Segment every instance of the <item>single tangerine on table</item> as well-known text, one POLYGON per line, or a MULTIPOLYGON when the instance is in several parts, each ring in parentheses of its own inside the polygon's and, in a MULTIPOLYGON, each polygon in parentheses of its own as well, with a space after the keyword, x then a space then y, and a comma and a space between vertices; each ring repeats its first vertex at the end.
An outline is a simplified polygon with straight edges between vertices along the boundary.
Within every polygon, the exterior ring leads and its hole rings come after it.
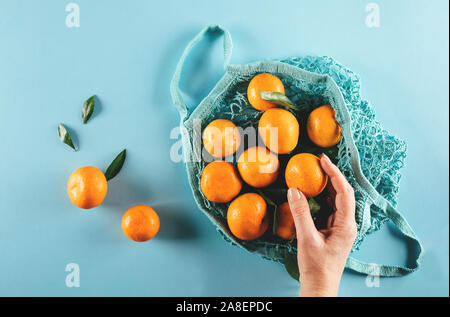
POLYGON ((247 91, 247 96, 250 104, 256 109, 261 111, 265 111, 269 109, 278 106, 271 102, 261 99, 260 91, 274 92, 278 92, 284 95, 285 93, 285 89, 283 84, 280 79, 276 76, 268 73, 262 73, 253 77, 248 86, 247 91))
POLYGON ((242 186, 242 182, 234 165, 225 161, 213 161, 204 168, 202 172, 200 183, 201 190, 207 199, 213 202, 220 203, 225 203, 230 201, 240 193, 242 186))
POLYGON ((317 108, 311 112, 307 120, 307 133, 312 142, 319 146, 324 148, 333 146, 339 143, 341 136, 341 127, 338 123, 335 117, 336 111, 329 105, 324 105, 317 108))
POLYGON ((277 207, 276 215, 277 219, 277 227, 276 232, 279 237, 287 240, 291 240, 295 238, 296 234, 296 230, 294 220, 291 212, 290 207, 288 202, 285 202, 277 207))
POLYGON ((243 152, 238 159, 238 163, 237 164, 239 172, 243 180, 252 187, 260 188, 265 187, 275 182, 278 176, 279 166, 279 161, 276 155, 275 155, 265 148, 256 146, 257 147, 252 147, 243 152))
POLYGON ((292 151, 297 146, 299 137, 299 124, 295 116, 290 112, 284 109, 278 108, 271 108, 263 113, 259 121, 258 128, 259 133, 264 143, 272 152, 280 154, 286 154, 292 151))
POLYGON ((121 225, 123 233, 130 239, 137 242, 142 242, 147 241, 151 239, 158 233, 160 226, 160 221, 159 217, 153 208, 145 205, 137 205, 127 210, 123 216, 121 225))
POLYGON ((87 209, 93 208, 99 206, 103 201, 107 193, 107 181, 102 171, 95 167, 90 166, 86 166, 78 169, 73 172, 68 181, 67 188, 68 195, 73 204, 80 208, 87 209))
POLYGON ((239 147, 241 140, 239 131, 234 123, 228 120, 222 119, 217 119, 208 124, 206 128, 203 131, 203 144, 206 150, 213 156, 217 158, 223 158, 228 156, 234 154, 239 147))
POLYGON ((246 193, 236 198, 230 205, 227 212, 227 220, 229 228, 233 235, 242 240, 253 240, 258 238, 264 234, 268 227, 269 223, 267 208, 267 205, 264 199, 259 195, 255 193, 246 193))
POLYGON ((308 198, 315 197, 321 193, 327 184, 328 177, 323 170, 320 164, 320 159, 315 155, 308 153, 303 153, 293 156, 288 162, 285 172, 285 178, 288 188, 297 188, 308 198))

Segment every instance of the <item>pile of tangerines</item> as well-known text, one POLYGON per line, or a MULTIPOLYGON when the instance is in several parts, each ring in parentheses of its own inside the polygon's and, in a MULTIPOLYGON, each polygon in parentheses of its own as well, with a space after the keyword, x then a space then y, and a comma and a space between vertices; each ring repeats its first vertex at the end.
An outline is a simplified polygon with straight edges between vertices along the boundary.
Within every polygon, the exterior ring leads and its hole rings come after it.
MULTIPOLYGON (((288 155, 289 159, 284 169, 285 182, 288 188, 298 188, 308 199, 317 196, 325 189, 328 179, 321 167, 318 157, 310 153, 289 154, 297 147, 299 141, 300 125, 294 113, 276 104, 261 97, 261 91, 285 94, 285 89, 281 80, 273 74, 263 73, 253 77, 248 86, 247 93, 248 100, 251 106, 262 112, 257 129, 265 146, 254 146, 248 148, 240 154, 236 165, 224 159, 235 154, 241 144, 241 134, 234 123, 225 119, 216 119, 207 125, 202 134, 203 146, 215 160, 206 165, 202 172, 200 186, 203 195, 210 201, 216 203, 229 203, 226 216, 229 229, 234 236, 242 240, 253 240, 262 236, 269 226, 270 218, 266 200, 257 189, 268 187, 278 179, 280 170, 278 155, 288 155), (252 190, 240 195, 244 181, 252 190)), ((336 111, 329 105, 322 105, 308 114, 306 129, 308 137, 314 144, 323 149, 335 146, 341 140, 341 128, 335 118, 336 111)), ((276 235, 283 239, 290 240, 295 238, 295 226, 287 200, 276 207, 276 235)))

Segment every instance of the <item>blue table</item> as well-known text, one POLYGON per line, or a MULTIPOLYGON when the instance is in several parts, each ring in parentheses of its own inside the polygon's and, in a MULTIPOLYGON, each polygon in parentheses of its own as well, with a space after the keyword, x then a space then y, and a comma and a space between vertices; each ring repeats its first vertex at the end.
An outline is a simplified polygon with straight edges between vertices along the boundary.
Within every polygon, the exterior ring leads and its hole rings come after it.
MULTIPOLYGON (((408 141, 408 156, 404 170, 399 198, 399 207, 422 240, 426 250, 421 271, 402 278, 381 279, 379 287, 366 287, 366 277, 346 272, 341 283, 340 296, 449 296, 449 191, 448 1, 378 1, 379 28, 366 23, 367 15, 374 14, 373 7, 365 8, 369 1, 237 1, 132 1, 74 0, 80 10, 79 27, 67 27, 65 18, 73 12, 68 1, 8 1, 0 3, 0 255, 0 295, 121 296, 296 296, 299 285, 288 276, 281 265, 267 261, 224 242, 210 222, 197 208, 191 194, 183 164, 171 162, 169 152, 176 140, 169 137, 179 119, 171 101, 168 88, 176 63, 188 41, 205 25, 218 23, 230 29, 234 43, 233 63, 311 54, 332 56, 362 76, 362 95, 375 106, 377 117, 389 131, 408 141), (99 208, 84 212, 71 204, 66 193, 67 178, 77 168, 89 164, 104 169, 124 147, 129 155, 120 174, 110 182, 107 198, 99 208), (121 217, 127 208, 139 203, 148 204, 157 210, 161 219, 161 231, 153 241, 140 244, 128 240, 120 230, 121 217), (80 112, 83 101, 95 93, 101 104, 87 125, 81 123, 80 112), (69 126, 79 151, 74 152, 58 140, 56 130, 59 121, 69 126), (66 287, 66 266, 75 262, 80 270, 80 287, 66 287)), ((200 46, 189 61, 183 76, 182 89, 189 94, 191 106, 198 103, 222 75, 221 41, 213 41, 200 46)), ((367 261, 403 264, 407 256, 406 244, 389 224, 367 239, 357 256, 367 261)), ((68 26, 77 23, 69 19, 68 26)))

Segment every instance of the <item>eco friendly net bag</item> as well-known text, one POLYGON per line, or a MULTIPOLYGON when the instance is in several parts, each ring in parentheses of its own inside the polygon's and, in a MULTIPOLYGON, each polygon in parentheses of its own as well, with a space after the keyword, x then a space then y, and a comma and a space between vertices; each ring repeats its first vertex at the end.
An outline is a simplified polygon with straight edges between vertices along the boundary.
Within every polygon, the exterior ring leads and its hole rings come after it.
POLYGON ((286 94, 295 104, 313 108, 329 103, 337 112, 336 117, 342 128, 342 138, 337 148, 338 166, 354 189, 356 201, 356 218, 358 233, 352 251, 359 249, 361 243, 367 235, 379 229, 386 221, 391 220, 407 239, 411 239, 417 246, 417 254, 412 264, 407 266, 382 265, 365 263, 352 257, 348 258, 346 267, 357 272, 385 276, 402 276, 418 269, 423 250, 420 241, 403 216, 395 209, 401 174, 400 173, 406 154, 406 145, 404 141, 388 134, 376 120, 374 111, 367 101, 361 99, 359 76, 329 57, 308 56, 276 61, 264 61, 243 65, 229 65, 232 48, 231 38, 228 31, 219 26, 209 26, 202 30, 187 46, 178 64, 170 86, 173 101, 181 116, 183 147, 188 177, 196 202, 200 208, 216 226, 226 240, 251 252, 256 253, 267 259, 283 262, 286 252, 296 254, 296 241, 286 241, 273 236, 265 235, 253 241, 242 241, 233 236, 227 226, 226 213, 229 204, 212 203, 205 198, 200 189, 201 173, 207 162, 193 150, 202 139, 195 127, 195 121, 200 122, 202 128, 215 119, 228 119, 244 129, 249 126, 256 126, 261 113, 249 105, 246 95, 246 90, 249 82, 256 74, 264 72, 273 74, 280 78, 285 86, 286 94), (191 113, 182 98, 179 88, 180 75, 186 58, 193 47, 208 34, 224 34, 225 73, 213 89, 191 113))

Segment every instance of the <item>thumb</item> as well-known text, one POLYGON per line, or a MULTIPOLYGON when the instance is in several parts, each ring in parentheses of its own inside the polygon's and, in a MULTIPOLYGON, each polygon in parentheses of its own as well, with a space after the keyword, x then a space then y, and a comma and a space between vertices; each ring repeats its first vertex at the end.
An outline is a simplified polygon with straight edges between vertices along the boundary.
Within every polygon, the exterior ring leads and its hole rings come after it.
POLYGON ((297 234, 297 238, 298 240, 311 238, 317 231, 312 218, 308 202, 305 196, 301 191, 296 188, 290 188, 288 191, 288 201, 295 225, 297 234))

